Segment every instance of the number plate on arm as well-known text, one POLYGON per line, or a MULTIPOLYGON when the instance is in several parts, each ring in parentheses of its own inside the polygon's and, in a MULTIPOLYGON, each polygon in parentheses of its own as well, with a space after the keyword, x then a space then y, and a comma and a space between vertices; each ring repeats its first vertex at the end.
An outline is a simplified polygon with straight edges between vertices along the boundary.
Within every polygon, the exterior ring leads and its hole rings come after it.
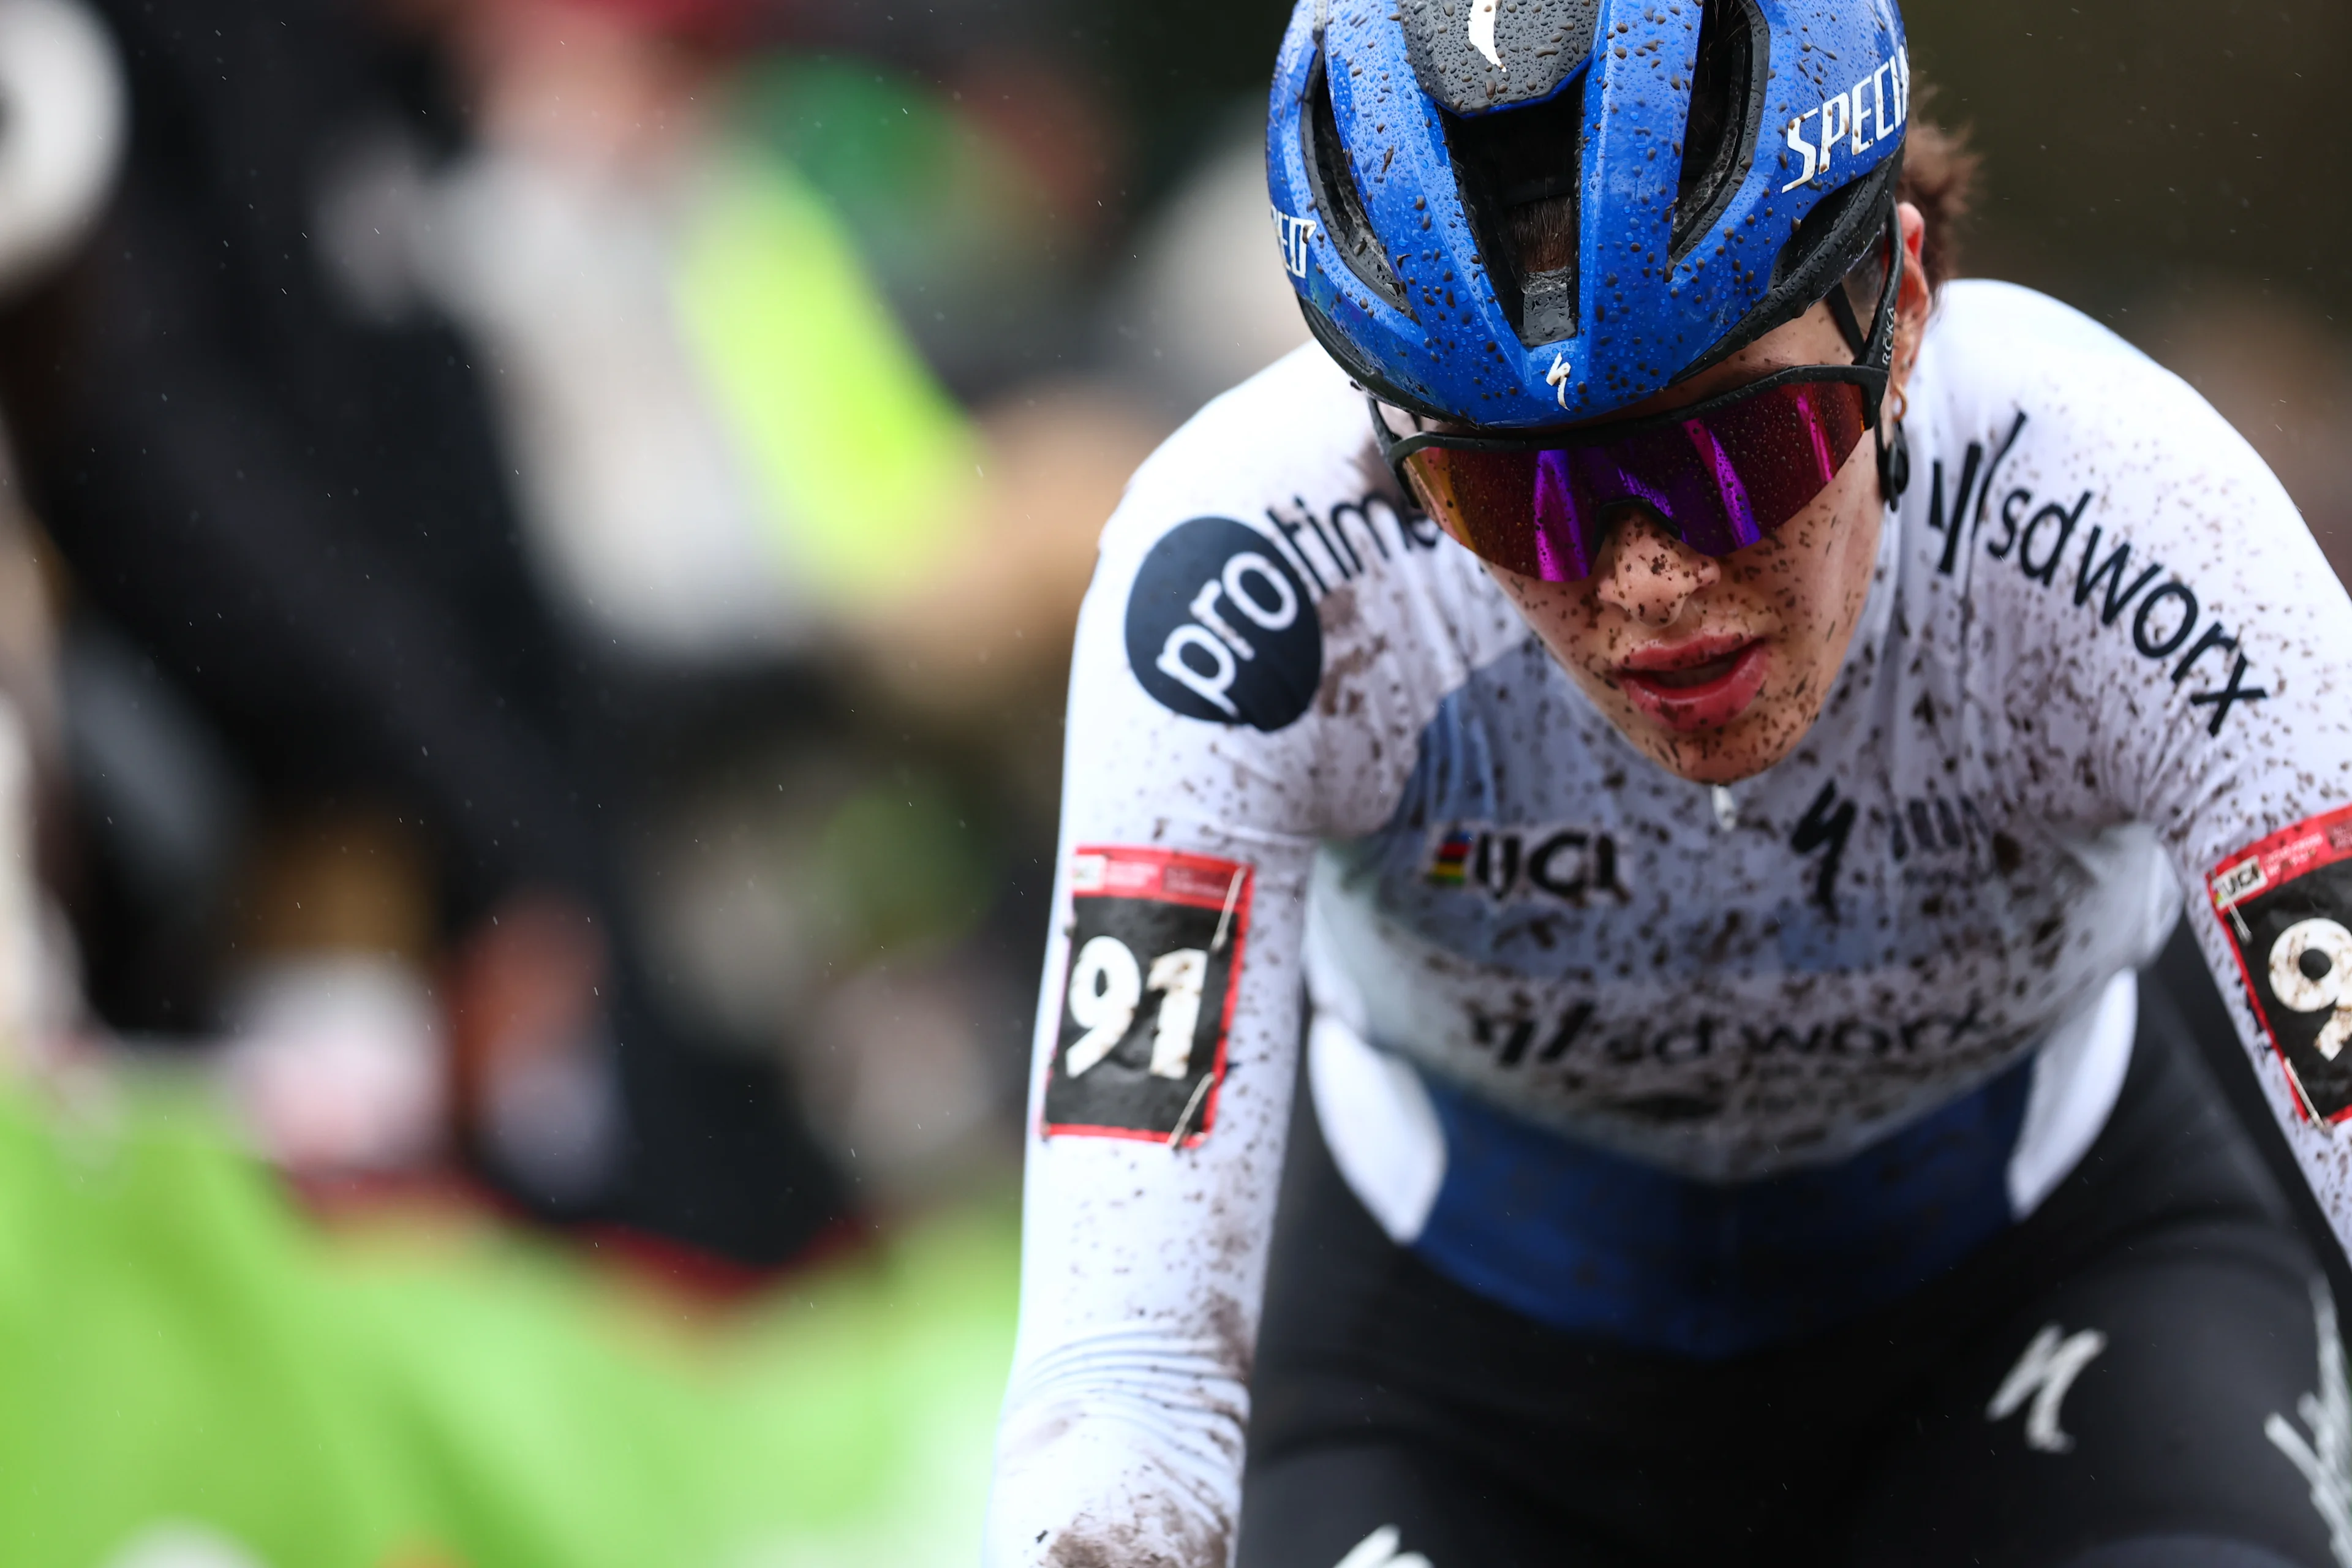
POLYGON ((2337 1122, 2352 1116, 2352 807, 2345 807, 2285 828, 2225 858, 2208 879, 2214 907, 2239 961, 2248 991, 2305 1116, 2319 1122, 2337 1122))
POLYGON ((1246 865, 1206 857, 1143 847, 1081 847, 1072 865, 1073 927, 1060 1005, 1060 1028, 1045 1094, 1044 1132, 1131 1138, 1190 1147, 1203 1140, 1213 1125, 1248 923, 1252 873, 1246 865))

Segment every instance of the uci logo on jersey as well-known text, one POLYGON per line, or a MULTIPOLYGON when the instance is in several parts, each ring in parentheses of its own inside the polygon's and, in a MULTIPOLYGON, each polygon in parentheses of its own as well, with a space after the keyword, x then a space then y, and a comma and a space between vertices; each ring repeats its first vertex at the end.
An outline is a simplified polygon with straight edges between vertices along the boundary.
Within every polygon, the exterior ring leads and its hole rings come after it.
POLYGON ((1433 835, 1423 871, 1425 881, 1439 888, 1482 890, 1497 902, 1536 893, 1581 906, 1591 894, 1608 893, 1622 900, 1628 895, 1619 879, 1617 845, 1612 835, 1571 827, 1505 828, 1483 823, 1460 823, 1433 835))
POLYGON ((1273 731, 1285 728, 1306 712, 1321 680, 1323 650, 1320 622, 1306 584, 1270 537, 1231 519, 1202 517, 1178 525, 1159 541, 1139 567, 1129 599, 1125 630, 1129 664, 1141 686, 1161 705, 1184 717, 1273 731))
POLYGON ((1803 158, 1802 171, 1780 189, 1785 193, 1830 172, 1839 142, 1844 142, 1849 156, 1857 157, 1900 130, 1906 120, 1910 77, 1906 51, 1899 47, 1894 56, 1854 82, 1845 92, 1824 99, 1819 107, 1790 119, 1784 128, 1785 145, 1803 158))

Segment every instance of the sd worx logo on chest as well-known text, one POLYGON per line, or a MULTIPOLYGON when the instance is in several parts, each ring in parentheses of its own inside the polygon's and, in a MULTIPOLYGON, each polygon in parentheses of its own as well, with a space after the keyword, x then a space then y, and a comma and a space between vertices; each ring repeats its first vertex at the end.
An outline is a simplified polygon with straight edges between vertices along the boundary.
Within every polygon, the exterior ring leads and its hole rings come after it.
POLYGON ((1434 887, 1481 889, 1497 902, 1531 895, 1546 896, 1577 905, 1603 893, 1623 902, 1629 895, 1619 880, 1617 845, 1610 834, 1564 826, 1502 827, 1482 822, 1454 825, 1433 837, 1424 867, 1424 879, 1434 887))

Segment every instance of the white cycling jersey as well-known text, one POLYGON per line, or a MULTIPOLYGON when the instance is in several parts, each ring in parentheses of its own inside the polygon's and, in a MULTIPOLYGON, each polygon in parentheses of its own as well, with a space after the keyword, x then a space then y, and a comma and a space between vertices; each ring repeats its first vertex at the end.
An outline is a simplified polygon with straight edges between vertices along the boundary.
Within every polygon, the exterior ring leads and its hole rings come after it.
POLYGON ((1021 1332, 1001 1436, 985 1559, 991 1564, 1219 1566, 1234 1552, 1253 1343, 1301 1040, 1318 1112, 1339 1168, 1388 1233, 1466 1287, 1559 1328, 1691 1356, 1731 1355, 1832 1323, 1914 1289, 2039 1202, 2084 1152, 2115 1102, 2133 1037, 2132 968, 2154 953, 2184 899, 2290 1142, 2340 1232, 2352 1232, 2352 1167, 2327 1125, 2351 1106, 2352 830, 2352 606, 2276 481, 2242 439, 2182 383, 2083 316, 2026 289, 1964 281, 1944 290, 1910 384, 1911 488, 1889 516, 1869 604, 1822 716, 1790 757, 1727 790, 1684 782, 1634 752, 1556 667, 1477 562, 1403 504, 1370 442, 1364 398, 1314 349, 1302 350, 1206 408, 1142 468, 1109 527, 1077 636, 1056 908, 1032 1085, 1021 1332))

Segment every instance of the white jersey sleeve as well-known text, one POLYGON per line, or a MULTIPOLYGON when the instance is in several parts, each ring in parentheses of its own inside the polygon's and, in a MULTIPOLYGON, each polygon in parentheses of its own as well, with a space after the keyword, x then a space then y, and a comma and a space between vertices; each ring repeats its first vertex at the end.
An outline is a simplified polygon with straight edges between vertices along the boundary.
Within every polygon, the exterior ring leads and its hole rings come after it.
MULTIPOLYGON (((1399 601, 1366 616, 1369 599, 1423 592, 1445 573, 1475 588, 1433 525, 1398 507, 1388 475, 1363 464, 1366 406, 1312 350, 1294 355, 1205 410, 1140 470, 1109 525, 1076 635, 1055 921, 1040 1010, 1029 1112, 1021 1330, 1000 1437, 985 1560, 990 1565, 1101 1563, 1222 1568, 1234 1550, 1251 1360, 1302 1029, 1301 942, 1309 871, 1321 837, 1369 828, 1393 798, 1434 692, 1479 656, 1449 624, 1401 660, 1371 628, 1418 613, 1399 601), (1297 445, 1266 441, 1268 421, 1297 436, 1297 445)), ((1524 635, 1486 612, 1489 638, 1524 635)))
MULTIPOLYGON (((2266 1096, 2338 1237, 2352 1245, 2352 1148, 2332 1125, 2352 1115, 2352 604, 2281 486, 2244 440, 2188 385, 2085 318, 2036 294, 1994 283, 1966 283, 1948 289, 1920 380, 1948 402, 1936 415, 1969 442, 1953 441, 1927 482, 1948 570, 1929 576, 1931 613, 1958 617, 1965 658, 1954 704, 1925 721, 1960 727, 1965 744, 2029 811, 2090 833, 2136 824, 2154 833, 2189 894, 2188 918, 2236 1018, 2266 1096)), ((2093 940, 2093 932, 2056 932, 2055 943, 2093 940)))

